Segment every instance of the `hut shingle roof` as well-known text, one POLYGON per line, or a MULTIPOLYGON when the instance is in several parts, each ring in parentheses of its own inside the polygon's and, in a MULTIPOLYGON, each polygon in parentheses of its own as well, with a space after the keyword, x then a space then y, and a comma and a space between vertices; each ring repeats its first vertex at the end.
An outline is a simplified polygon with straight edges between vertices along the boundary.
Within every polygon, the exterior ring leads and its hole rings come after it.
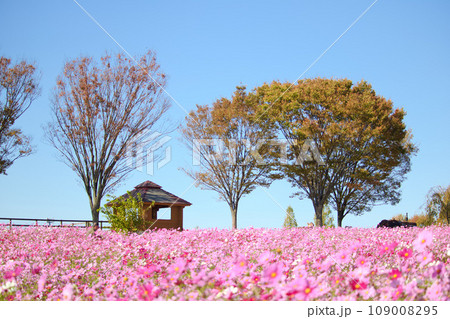
MULTIPOLYGON (((158 185, 150 181, 146 181, 134 187, 135 189, 130 192, 132 197, 136 197, 139 193, 143 202, 151 202, 155 201, 155 204, 160 204, 182 206, 190 206, 191 203, 171 193, 164 190, 158 185)), ((128 198, 128 193, 121 196, 123 198, 128 198)))

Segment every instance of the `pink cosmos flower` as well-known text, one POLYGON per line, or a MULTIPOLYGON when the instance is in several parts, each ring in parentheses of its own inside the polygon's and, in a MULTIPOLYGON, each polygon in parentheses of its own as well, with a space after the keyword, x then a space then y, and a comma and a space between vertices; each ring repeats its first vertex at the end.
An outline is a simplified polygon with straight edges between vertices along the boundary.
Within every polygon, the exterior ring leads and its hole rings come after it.
POLYGON ((259 256, 257 260, 259 264, 263 265, 270 262, 274 259, 275 255, 271 252, 267 251, 265 252, 259 256))
POLYGON ((419 292, 420 291, 417 285, 417 281, 413 280, 414 281, 411 281, 405 285, 404 290, 405 294, 407 295, 409 300, 415 300, 416 298, 416 296, 419 292))
POLYGON ((390 279, 393 280, 398 280, 402 275, 402 273, 397 269, 393 269, 389 274, 390 279))
POLYGON ((46 283, 47 275, 44 274, 43 276, 42 274, 38 281, 38 292, 41 293, 44 289, 46 283))
POLYGON ((356 266, 359 267, 364 267, 369 266, 369 263, 365 257, 361 256, 359 256, 356 260, 356 266))
POLYGON ((411 273, 411 272, 413 269, 411 265, 412 264, 404 264, 406 265, 402 265, 402 268, 401 266, 400 270, 403 274, 407 274, 411 273))
POLYGON ((351 250, 353 252, 357 252, 359 248, 363 247, 362 246, 360 242, 356 242, 356 243, 351 244, 349 248, 349 250, 351 250))
POLYGON ((83 293, 83 296, 87 298, 89 300, 93 300, 94 297, 96 293, 96 290, 92 288, 90 288, 86 289, 83 293))
POLYGON ((380 248, 380 252, 381 254, 390 253, 394 251, 398 244, 397 242, 392 242, 394 243, 386 244, 382 245, 380 248))
POLYGON ((432 244, 433 236, 431 232, 427 230, 423 230, 423 231, 419 233, 417 237, 413 242, 414 249, 415 249, 418 251, 423 251, 432 244))
POLYGON ((322 261, 320 268, 320 270, 325 272, 329 270, 331 267, 331 266, 335 264, 335 262, 332 258, 328 257, 322 261))
POLYGON ((65 228, 51 228, 4 229, 0 227, 0 245, 4 248, 0 258, 0 290, 8 289, 11 293, 4 293, 3 299, 26 300, 42 299, 53 300, 84 300, 88 299, 99 300, 213 300, 221 292, 228 292, 219 299, 246 300, 328 300, 332 299, 351 300, 448 300, 449 256, 448 227, 431 226, 425 229, 434 236, 428 246, 418 238, 422 229, 402 230, 389 232, 363 229, 296 229, 289 232, 273 229, 261 231, 244 229, 237 231, 220 230, 182 231, 167 230, 149 231, 141 235, 125 235, 112 232, 102 233, 103 239, 93 250, 91 241, 80 230, 65 228), (345 252, 350 262, 336 266, 336 253, 345 252), (225 277, 231 273, 236 273, 232 279, 225 277), (389 243, 396 241, 400 244, 395 247, 389 243), (385 241, 388 245, 387 252, 383 249, 385 241), (321 240, 326 236, 334 240, 321 240), (226 237, 230 244, 222 243, 226 237), (269 276, 275 272, 275 279, 269 276), (123 257, 127 262, 122 265, 123 257))
POLYGON ((140 301, 141 300, 150 301, 154 299, 153 289, 153 285, 149 283, 148 284, 144 284, 140 286, 139 287, 138 297, 140 301))
POLYGON ((420 265, 422 267, 429 263, 433 260, 433 254, 430 252, 422 252, 424 253, 420 253, 416 258, 416 260, 420 265))
POLYGON ((369 287, 364 289, 359 290, 359 294, 362 298, 366 300, 371 299, 376 295, 376 291, 373 287, 369 287))
POLYGON ((401 297, 403 292, 403 288, 400 286, 398 286, 396 290, 392 293, 392 300, 397 300, 401 297))
POLYGON ((441 300, 445 300, 443 295, 444 289, 439 282, 434 282, 427 290, 425 295, 426 299, 426 300, 437 301, 441 300))
POLYGON ((289 289, 287 295, 294 295, 296 300, 310 300, 316 297, 317 294, 316 285, 314 284, 310 281, 304 278, 299 278, 301 279, 296 279, 293 281, 288 285, 289 289))
POLYGON ((251 282, 254 282, 252 283, 258 284, 260 282, 261 278, 261 277, 255 274, 254 273, 251 277, 251 282))
POLYGON ((412 250, 408 248, 404 248, 404 249, 398 252, 398 255, 403 258, 407 259, 411 257, 412 255, 413 250, 412 252, 412 250))
POLYGON ((240 275, 245 272, 248 268, 248 263, 245 257, 245 256, 240 255, 235 261, 233 264, 233 267, 231 271, 232 276, 235 276, 240 275))
POLYGON ((4 278, 7 279, 15 278, 21 274, 22 273, 22 269, 21 267, 17 267, 13 270, 5 272, 4 278))
POLYGON ((333 276, 330 281, 332 286, 337 286, 342 285, 343 279, 342 277, 338 276, 333 276))
POLYGON ((264 269, 263 275, 263 279, 268 283, 273 283, 277 282, 281 280, 282 272, 282 266, 278 263, 272 263, 264 269))
POLYGON ((357 300, 355 295, 354 294, 352 295, 347 295, 337 296, 332 299, 334 301, 355 301, 357 300))
POLYGON ((326 282, 318 282, 317 287, 315 287, 314 294, 317 297, 319 297, 328 293, 331 289, 330 285, 326 282))
POLYGON ((37 267, 33 267, 31 271, 31 272, 33 275, 38 274, 39 274, 42 268, 39 266, 35 266, 37 267))
POLYGON ((188 300, 197 300, 199 295, 197 291, 192 291, 194 292, 189 292, 187 296, 188 298, 188 300))
POLYGON ((437 276, 441 275, 444 269, 444 264, 440 262, 440 263, 437 264, 430 267, 431 275, 432 278, 436 278, 437 276))
POLYGON ((365 280, 366 277, 368 277, 371 271, 370 268, 366 267, 358 267, 348 273, 353 279, 361 280, 365 280))
POLYGON ((338 264, 341 264, 348 263, 350 260, 352 252, 350 250, 350 252, 346 250, 341 250, 341 251, 337 253, 334 257, 334 258, 338 264))
POLYGON ((308 257, 306 258, 301 262, 305 265, 308 265, 312 263, 312 258, 308 257))
POLYGON ((200 272, 192 274, 192 282, 194 285, 203 286, 207 283, 210 278, 209 272, 208 272, 204 269, 203 268, 200 272))
POLYGON ((142 267, 138 268, 137 271, 138 274, 143 275, 143 276, 148 278, 149 277, 155 272, 157 272, 157 267, 153 265, 149 265, 149 266, 144 268, 142 267))
POLYGON ((367 288, 367 282, 357 279, 353 279, 350 281, 350 285, 352 289, 353 290, 363 290, 367 288))
POLYGON ((171 274, 180 276, 178 275, 180 275, 185 271, 187 263, 184 259, 180 258, 178 258, 175 262, 175 263, 168 267, 168 272, 171 274))
POLYGON ((73 294, 73 285, 71 283, 67 283, 62 292, 64 300, 72 300, 73 294))

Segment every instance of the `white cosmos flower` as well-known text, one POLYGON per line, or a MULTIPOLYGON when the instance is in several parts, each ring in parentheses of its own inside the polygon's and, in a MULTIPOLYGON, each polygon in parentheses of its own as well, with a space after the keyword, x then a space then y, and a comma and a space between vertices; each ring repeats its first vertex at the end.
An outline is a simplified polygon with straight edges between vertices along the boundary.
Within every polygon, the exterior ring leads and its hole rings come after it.
POLYGON ((15 291, 17 287, 17 283, 14 281, 9 281, 0 287, 0 293, 4 292, 4 291, 8 292, 15 291))
POLYGON ((222 291, 217 294, 215 298, 218 298, 216 299, 223 297, 223 296, 228 297, 232 294, 234 294, 238 293, 239 289, 237 287, 231 286, 226 288, 222 291))

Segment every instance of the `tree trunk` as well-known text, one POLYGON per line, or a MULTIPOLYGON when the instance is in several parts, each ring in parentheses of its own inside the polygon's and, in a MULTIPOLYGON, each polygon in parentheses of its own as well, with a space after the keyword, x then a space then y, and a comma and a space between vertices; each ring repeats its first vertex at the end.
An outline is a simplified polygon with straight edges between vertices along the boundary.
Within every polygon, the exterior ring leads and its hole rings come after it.
POLYGON ((323 214, 323 203, 318 204, 314 205, 315 215, 315 226, 319 226, 322 227, 323 225, 322 212, 323 214))
POLYGON ((101 200, 98 198, 94 198, 90 200, 91 213, 93 222, 94 224, 98 224, 99 218, 99 211, 101 200))
POLYGON ((338 227, 342 227, 342 223, 344 216, 344 211, 339 211, 338 209, 337 216, 337 225, 338 227))
POLYGON ((230 205, 230 208, 232 220, 232 229, 237 229, 237 205, 230 205))

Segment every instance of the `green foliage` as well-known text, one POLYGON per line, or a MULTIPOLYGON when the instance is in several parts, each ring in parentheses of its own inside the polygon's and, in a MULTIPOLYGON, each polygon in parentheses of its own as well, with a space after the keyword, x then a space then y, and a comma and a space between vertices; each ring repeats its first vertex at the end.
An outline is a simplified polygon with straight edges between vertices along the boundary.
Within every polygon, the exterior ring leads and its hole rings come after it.
POLYGON ((324 227, 333 228, 335 227, 334 217, 330 208, 328 205, 325 205, 323 210, 322 217, 322 222, 324 227))
POLYGON ((406 216, 402 214, 398 214, 394 216, 390 219, 404 222, 408 221, 406 219, 406 216))
POLYGON ((287 164, 278 166, 280 173, 297 191, 292 195, 310 199, 314 205, 316 226, 322 226, 322 209, 327 202, 336 210, 338 227, 342 225, 342 219, 348 214, 360 215, 370 210, 374 205, 385 203, 395 204, 399 202, 401 185, 410 169, 410 158, 418 150, 411 140, 412 136, 403 121, 405 113, 402 109, 394 109, 392 101, 376 94, 371 85, 364 81, 354 83, 347 79, 330 79, 317 78, 300 80, 294 83, 276 81, 261 86, 254 90, 259 106, 258 110, 259 116, 266 124, 271 123, 279 129, 278 133, 288 141, 287 164))
POLYGON ((401 214, 397 214, 390 219, 395 220, 403 222, 407 222, 416 223, 418 227, 425 227, 430 226, 436 224, 436 221, 432 215, 424 214, 417 214, 413 216, 407 220, 406 215, 401 214))
POLYGON ((433 216, 426 214, 416 214, 407 221, 415 223, 420 227, 426 227, 437 223, 435 221, 433 217, 433 216))
MULTIPOLYGON (((410 222, 414 222, 420 227, 425 227, 433 225, 446 224, 450 224, 450 186, 446 188, 441 186, 431 188, 427 195, 427 200, 425 206, 424 213, 415 215, 409 219, 410 222)), ((396 216, 392 219, 397 219, 400 216, 396 216)))
POLYGON ((123 197, 109 199, 108 197, 107 204, 99 211, 104 214, 111 225, 111 229, 118 232, 122 232, 126 233, 143 231, 150 226, 149 222, 144 219, 144 209, 142 200, 140 194, 138 194, 137 198, 132 196, 130 192, 128 192, 128 198, 121 198, 123 197))
POLYGON ((298 227, 298 225, 295 218, 295 215, 291 206, 287 206, 289 207, 286 210, 286 216, 283 224, 283 228, 289 228, 298 227))
POLYGON ((439 186, 431 189, 427 196, 427 201, 425 210, 425 214, 437 224, 450 224, 450 185, 446 188, 439 186))

